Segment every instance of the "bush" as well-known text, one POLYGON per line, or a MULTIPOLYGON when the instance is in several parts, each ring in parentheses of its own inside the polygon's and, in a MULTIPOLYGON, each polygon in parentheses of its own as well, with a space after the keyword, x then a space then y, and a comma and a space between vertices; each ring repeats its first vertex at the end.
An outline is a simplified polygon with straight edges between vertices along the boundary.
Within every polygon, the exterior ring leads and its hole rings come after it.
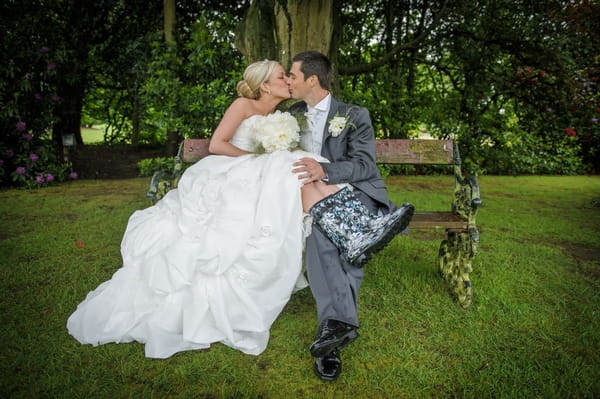
POLYGON ((70 171, 69 164, 59 161, 45 140, 35 138, 32 134, 25 131, 26 123, 21 121, 17 123, 17 132, 21 134, 17 137, 16 133, 7 137, 0 144, 0 184, 22 186, 28 188, 40 188, 70 179, 76 179, 78 174, 70 171))
POLYGON ((147 177, 152 176, 155 172, 162 171, 173 171, 175 164, 175 157, 157 157, 155 158, 149 158, 141 160, 137 164, 141 177, 147 177))
POLYGON ((10 51, 8 61, 0 71, 0 102, 3 106, 0 110, 0 130, 4 133, 0 139, 0 185, 14 185, 29 188, 43 187, 71 178, 76 178, 77 174, 69 171, 69 165, 65 163, 54 154, 48 132, 54 121, 53 109, 62 100, 55 92, 54 80, 56 59, 51 48, 43 46, 39 48, 22 49, 14 54, 10 51))

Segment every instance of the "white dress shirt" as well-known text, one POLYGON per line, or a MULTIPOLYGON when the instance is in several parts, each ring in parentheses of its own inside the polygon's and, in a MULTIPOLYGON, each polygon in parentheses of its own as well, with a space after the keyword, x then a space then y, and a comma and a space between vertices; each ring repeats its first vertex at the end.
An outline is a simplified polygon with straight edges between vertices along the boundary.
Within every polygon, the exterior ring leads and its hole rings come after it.
POLYGON ((331 94, 329 94, 314 107, 307 106, 308 110, 305 114, 307 121, 308 130, 301 135, 300 144, 302 149, 309 152, 317 154, 321 154, 323 137, 323 133, 327 120, 327 115, 328 115, 331 102, 331 94))

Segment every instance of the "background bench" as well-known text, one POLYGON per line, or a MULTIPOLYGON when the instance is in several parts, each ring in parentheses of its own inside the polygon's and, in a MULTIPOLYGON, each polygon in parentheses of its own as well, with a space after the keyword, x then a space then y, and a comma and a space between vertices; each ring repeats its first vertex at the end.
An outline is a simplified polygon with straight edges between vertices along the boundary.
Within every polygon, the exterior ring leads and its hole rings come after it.
MULTIPOLYGON (((457 144, 451 140, 424 140, 384 139, 376 141, 376 160, 378 164, 447 165, 453 169, 455 183, 450 203, 449 210, 433 211, 418 211, 418 204, 414 205, 417 210, 410 224, 410 229, 432 229, 446 232, 446 237, 442 240, 439 248, 437 261, 439 270, 459 304, 467 308, 472 302, 472 285, 469 274, 472 270, 472 260, 476 253, 479 240, 479 234, 476 225, 476 214, 481 202, 476 176, 463 176, 461 169, 461 161, 457 144)), ((183 169, 183 163, 193 163, 210 154, 208 150, 209 139, 186 139, 181 145, 175 160, 174 171, 161 171, 154 174, 147 195, 154 203, 164 196, 170 189, 175 188, 183 169)))

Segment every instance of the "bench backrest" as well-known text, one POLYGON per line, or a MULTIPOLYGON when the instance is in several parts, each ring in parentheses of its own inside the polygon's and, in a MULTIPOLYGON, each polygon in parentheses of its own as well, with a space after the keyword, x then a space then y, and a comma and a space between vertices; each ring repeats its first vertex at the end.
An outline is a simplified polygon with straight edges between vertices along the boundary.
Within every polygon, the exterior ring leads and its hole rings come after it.
MULTIPOLYGON (((419 139, 415 140, 407 139, 380 139, 376 141, 376 163, 403 164, 453 164, 455 160, 454 144, 452 140, 437 140, 419 139)), ((209 143, 209 139, 185 139, 180 154, 182 161, 188 163, 193 163, 210 154, 208 150, 209 143)))

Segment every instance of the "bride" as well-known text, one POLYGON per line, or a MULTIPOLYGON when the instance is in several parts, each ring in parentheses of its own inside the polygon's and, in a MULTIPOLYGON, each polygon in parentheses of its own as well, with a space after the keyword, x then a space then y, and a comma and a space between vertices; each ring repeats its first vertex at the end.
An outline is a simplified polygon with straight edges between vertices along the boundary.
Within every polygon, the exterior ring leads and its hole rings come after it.
MULTIPOLYGON (((95 345, 136 341, 145 344, 145 356, 153 358, 166 358, 180 351, 208 348, 213 343, 219 342, 248 354, 257 355, 264 351, 268 343, 270 327, 289 299, 293 291, 308 285, 302 274, 303 215, 301 192, 303 183, 292 171, 292 163, 309 153, 302 151, 276 151, 258 156, 252 153, 258 150, 256 137, 272 118, 287 116, 275 111, 277 104, 290 97, 285 72, 280 63, 266 60, 249 65, 237 87, 240 96, 227 109, 210 142, 210 151, 215 155, 204 158, 186 170, 177 187, 155 205, 135 212, 130 218, 121 244, 122 266, 113 276, 90 293, 69 318, 67 324, 68 332, 81 343, 95 345)), ((305 190, 319 190, 320 185, 307 184, 305 190)))

